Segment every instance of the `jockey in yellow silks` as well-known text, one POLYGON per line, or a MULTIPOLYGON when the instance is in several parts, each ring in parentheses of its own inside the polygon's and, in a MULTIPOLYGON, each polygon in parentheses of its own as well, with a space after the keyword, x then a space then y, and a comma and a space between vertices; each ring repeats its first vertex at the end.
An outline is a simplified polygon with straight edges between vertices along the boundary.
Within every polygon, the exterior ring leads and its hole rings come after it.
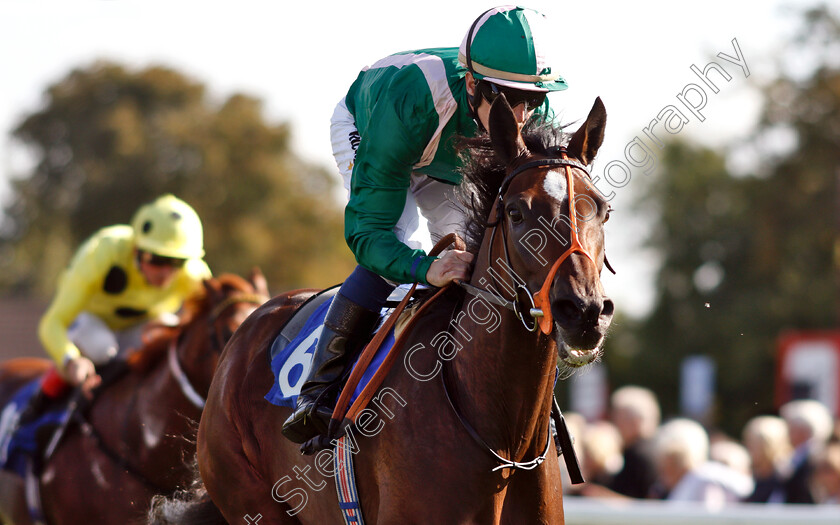
POLYGON ((129 225, 117 225, 100 229, 81 245, 61 277, 56 295, 39 324, 39 337, 47 352, 57 365, 43 380, 41 397, 59 397, 70 386, 79 386, 96 376, 95 367, 103 365, 127 350, 140 345, 142 328, 149 320, 162 320, 178 311, 187 297, 200 290, 202 280, 212 277, 210 270, 203 260, 203 227, 197 214, 188 204, 168 193, 139 208, 129 225))

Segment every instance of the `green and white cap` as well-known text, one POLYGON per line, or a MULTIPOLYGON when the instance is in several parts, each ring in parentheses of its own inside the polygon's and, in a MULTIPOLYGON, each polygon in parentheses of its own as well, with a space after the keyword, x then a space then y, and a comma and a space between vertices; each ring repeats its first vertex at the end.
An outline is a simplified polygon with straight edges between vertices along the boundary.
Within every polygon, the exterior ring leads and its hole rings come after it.
POLYGON ((475 21, 459 47, 459 61, 472 72, 477 80, 484 79, 500 85, 522 90, 547 92, 565 90, 568 86, 556 70, 556 64, 549 54, 552 50, 547 48, 552 40, 548 23, 544 15, 531 9, 509 5, 489 9, 475 21))

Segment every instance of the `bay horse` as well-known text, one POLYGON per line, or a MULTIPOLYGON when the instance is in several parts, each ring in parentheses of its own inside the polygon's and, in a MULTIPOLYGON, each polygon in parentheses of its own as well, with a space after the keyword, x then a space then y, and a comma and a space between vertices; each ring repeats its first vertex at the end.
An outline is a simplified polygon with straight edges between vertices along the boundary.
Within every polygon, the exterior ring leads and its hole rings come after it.
MULTIPOLYGON (((143 346, 128 356, 126 372, 98 394, 80 424, 70 424, 55 451, 43 466, 39 480, 40 495, 45 521, 51 525, 141 523, 155 494, 170 493, 189 483, 194 475, 191 459, 194 455, 196 426, 222 349, 235 330, 258 305, 269 298, 264 276, 256 269, 248 279, 228 273, 205 281, 203 292, 185 302, 177 326, 160 326, 145 333, 143 346)), ((51 366, 47 359, 23 358, 0 363, 0 405, 5 405, 20 387, 45 372, 51 366)), ((20 525, 31 523, 25 504, 23 479, 5 470, 0 480, 0 521, 20 525)))
MULTIPOLYGON (((604 106, 598 98, 586 120, 570 139, 555 127, 543 126, 521 132, 510 107, 501 95, 494 101, 490 116, 490 136, 467 141, 468 160, 461 189, 474 214, 469 223, 468 247, 476 256, 468 294, 461 287, 449 286, 401 333, 407 350, 388 374, 364 424, 356 419, 355 474, 363 517, 367 524, 563 524, 560 462, 549 451, 552 398, 559 356, 562 374, 598 359, 615 308, 603 291, 599 275, 605 262, 604 227, 610 205, 594 187, 586 171, 602 143, 606 119, 604 106), (514 309, 514 313, 493 305, 489 297, 514 309), (557 148, 568 139, 565 151, 557 148)), ((342 524, 329 449, 307 457, 281 435, 281 426, 291 410, 269 404, 264 398, 274 379, 269 367, 269 345, 294 310, 311 293, 293 292, 275 297, 248 318, 224 350, 199 427, 197 458, 203 488, 153 508, 151 523, 342 524)))

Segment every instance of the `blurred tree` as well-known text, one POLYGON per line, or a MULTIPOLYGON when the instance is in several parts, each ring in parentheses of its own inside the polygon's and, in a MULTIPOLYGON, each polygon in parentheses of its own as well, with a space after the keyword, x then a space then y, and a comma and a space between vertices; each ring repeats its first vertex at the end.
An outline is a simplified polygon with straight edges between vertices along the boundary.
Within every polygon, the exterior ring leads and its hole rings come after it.
POLYGON ((79 244, 94 231, 110 224, 127 223, 138 206, 170 191, 193 205, 204 221, 207 259, 215 274, 226 271, 244 274, 254 265, 262 267, 274 292, 305 286, 325 286, 341 281, 353 268, 353 258, 343 239, 343 212, 334 199, 334 183, 326 171, 300 160, 289 147, 289 127, 265 122, 260 101, 237 93, 217 107, 209 101, 203 86, 175 71, 158 66, 132 72, 117 64, 100 62, 74 71, 47 89, 44 108, 24 118, 14 133, 37 159, 33 171, 13 181, 13 197, 0 228, 0 290, 51 295, 58 275, 79 244))
POLYGON ((747 147, 759 160, 755 175, 735 178, 727 171, 722 154, 679 141, 665 146, 659 174, 644 183, 638 205, 658 215, 647 241, 662 255, 655 306, 648 319, 620 327, 606 358, 618 385, 637 382, 651 387, 658 393, 666 414, 678 412, 679 365, 684 357, 694 354, 710 355, 717 365, 718 389, 717 422, 737 436, 748 417, 772 410, 776 336, 785 329, 835 329, 838 324, 838 254, 840 147, 840 23, 826 7, 806 12, 802 36, 789 52, 822 59, 805 79, 784 75, 765 88, 765 108, 754 139, 747 147))

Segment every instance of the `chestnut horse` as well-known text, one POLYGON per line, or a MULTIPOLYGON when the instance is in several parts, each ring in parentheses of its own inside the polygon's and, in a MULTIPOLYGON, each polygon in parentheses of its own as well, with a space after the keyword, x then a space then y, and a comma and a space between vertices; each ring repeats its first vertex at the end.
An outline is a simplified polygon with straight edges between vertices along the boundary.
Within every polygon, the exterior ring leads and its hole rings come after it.
MULTIPOLYGON (((41 470, 39 487, 45 521, 51 525, 106 523, 132 523, 144 519, 153 495, 161 493, 170 493, 190 482, 194 474, 191 459, 194 455, 197 421, 222 349, 235 330, 254 309, 269 297, 264 277, 256 270, 248 280, 227 273, 204 282, 204 293, 186 301, 178 326, 157 328, 144 334, 145 344, 128 357, 128 372, 101 390, 84 416, 85 423, 69 425, 63 438, 41 470)), ((0 404, 4 405, 19 388, 48 369, 51 363, 43 359, 28 358, 7 361, 0 366, 0 404)), ((23 481, 14 474, 4 471, 0 483, 0 520, 18 525, 32 523, 25 508, 23 481)))
MULTIPOLYGON (((364 422, 356 418, 354 464, 363 517, 367 524, 563 524, 560 463, 549 449, 550 416, 558 356, 568 371, 598 359, 614 306, 604 294, 599 275, 604 264, 604 226, 610 206, 591 184, 586 171, 602 142, 607 113, 598 98, 584 124, 571 136, 565 151, 558 147, 568 138, 551 125, 529 127, 522 133, 504 97, 498 97, 490 109, 490 136, 467 140, 468 158, 461 189, 475 216, 470 219, 468 248, 477 256, 469 287, 448 286, 403 331, 405 353, 385 378, 364 422), (513 308, 511 313, 494 302, 513 308)), ((272 339, 307 294, 296 292, 275 297, 246 320, 227 346, 213 382, 199 427, 197 459, 204 487, 154 508, 151 523, 194 523, 331 524, 344 523, 336 497, 331 449, 306 457, 280 433, 290 409, 269 405, 263 397, 273 385, 268 354, 272 339)))

